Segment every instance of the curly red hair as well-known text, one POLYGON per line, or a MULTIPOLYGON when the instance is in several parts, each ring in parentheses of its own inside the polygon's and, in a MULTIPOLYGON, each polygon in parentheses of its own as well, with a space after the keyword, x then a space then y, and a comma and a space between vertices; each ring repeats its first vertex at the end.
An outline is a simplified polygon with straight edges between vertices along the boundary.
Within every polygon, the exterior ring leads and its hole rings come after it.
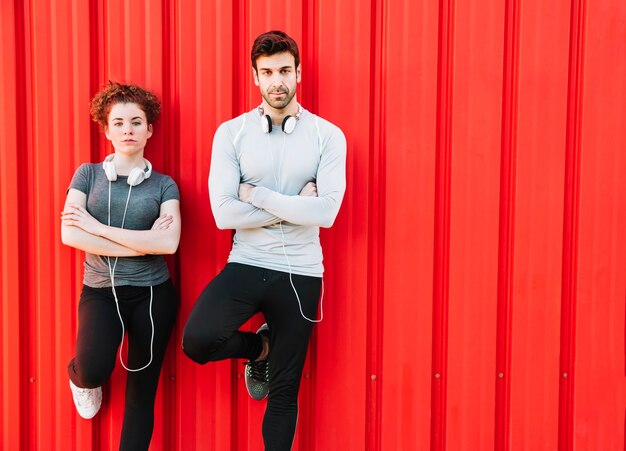
POLYGON ((108 117, 112 106, 118 103, 136 103, 145 113, 148 124, 153 124, 159 117, 161 110, 161 105, 156 95, 136 85, 127 85, 116 82, 109 81, 107 85, 94 96, 90 103, 90 110, 93 120, 99 124, 103 128, 107 126, 108 122, 108 117))

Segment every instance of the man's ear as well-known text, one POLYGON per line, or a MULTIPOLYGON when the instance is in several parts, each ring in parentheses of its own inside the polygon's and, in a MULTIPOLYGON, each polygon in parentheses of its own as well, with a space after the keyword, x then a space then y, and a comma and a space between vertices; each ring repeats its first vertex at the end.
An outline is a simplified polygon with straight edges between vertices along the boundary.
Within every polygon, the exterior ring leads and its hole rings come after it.
POLYGON ((152 135, 153 133, 153 128, 152 124, 148 124, 148 127, 147 127, 149 135, 148 136, 149 139, 152 135))
POLYGON ((258 74, 256 69, 253 67, 252 66, 252 70, 254 82, 256 86, 259 86, 258 74))
POLYGON ((297 83, 300 83, 301 81, 301 64, 299 64, 297 69, 296 70, 296 79, 297 83))

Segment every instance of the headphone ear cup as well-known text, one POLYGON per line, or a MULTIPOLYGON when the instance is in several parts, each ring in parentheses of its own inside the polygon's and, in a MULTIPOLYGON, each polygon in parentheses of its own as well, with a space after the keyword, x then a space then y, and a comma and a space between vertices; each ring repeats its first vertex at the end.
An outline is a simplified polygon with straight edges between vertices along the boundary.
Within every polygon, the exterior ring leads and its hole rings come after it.
POLYGON ((113 162, 114 154, 110 154, 112 155, 107 156, 103 162, 103 169, 105 173, 106 177, 109 181, 113 182, 117 180, 117 172, 116 174, 115 166, 113 162))
POLYGON ((263 115, 261 119, 261 125, 264 133, 270 133, 272 130, 272 121, 269 115, 263 115))
POLYGON ((152 165, 148 160, 144 159, 146 165, 146 169, 137 168, 133 168, 127 179, 128 184, 133 187, 138 185, 151 176, 152 170, 152 165))
POLYGON ((296 117, 290 116, 286 116, 283 121, 282 124, 282 128, 283 132, 287 134, 291 134, 295 129, 297 121, 296 117))
POLYGON ((137 168, 133 168, 130 173, 127 179, 127 181, 128 185, 133 186, 133 187, 139 185, 145 178, 145 172, 143 169, 137 168))

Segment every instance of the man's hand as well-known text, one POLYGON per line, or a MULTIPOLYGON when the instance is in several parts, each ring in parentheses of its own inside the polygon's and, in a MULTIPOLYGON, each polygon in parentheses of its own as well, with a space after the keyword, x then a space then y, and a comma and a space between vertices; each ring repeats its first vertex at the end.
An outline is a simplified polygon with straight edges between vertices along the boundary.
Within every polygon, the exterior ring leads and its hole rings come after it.
POLYGON ((252 185, 243 183, 239 185, 239 201, 247 203, 251 203, 252 197, 252 192, 253 188, 256 188, 252 185))
MULTIPOLYGON (((252 197, 252 191, 254 187, 253 185, 242 183, 239 187, 239 200, 242 202, 251 203, 252 197)), ((299 194, 301 196, 317 197, 317 185, 313 182, 308 182, 302 189, 299 194)))
POLYGON ((300 193, 299 194, 300 196, 304 196, 317 197, 317 188, 315 183, 313 182, 308 182, 302 189, 300 193))

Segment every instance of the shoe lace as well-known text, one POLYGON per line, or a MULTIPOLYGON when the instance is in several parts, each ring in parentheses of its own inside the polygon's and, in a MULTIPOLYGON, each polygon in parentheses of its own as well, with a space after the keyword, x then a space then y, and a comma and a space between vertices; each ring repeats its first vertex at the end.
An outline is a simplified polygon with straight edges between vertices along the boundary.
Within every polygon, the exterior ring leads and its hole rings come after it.
POLYGON ((255 361, 243 362, 246 366, 246 374, 253 379, 261 383, 265 383, 269 382, 269 366, 267 360, 262 360, 260 361, 255 361))
POLYGON ((87 406, 95 403, 96 399, 96 389, 81 389, 80 387, 76 394, 77 401, 79 405, 83 406, 87 406))

